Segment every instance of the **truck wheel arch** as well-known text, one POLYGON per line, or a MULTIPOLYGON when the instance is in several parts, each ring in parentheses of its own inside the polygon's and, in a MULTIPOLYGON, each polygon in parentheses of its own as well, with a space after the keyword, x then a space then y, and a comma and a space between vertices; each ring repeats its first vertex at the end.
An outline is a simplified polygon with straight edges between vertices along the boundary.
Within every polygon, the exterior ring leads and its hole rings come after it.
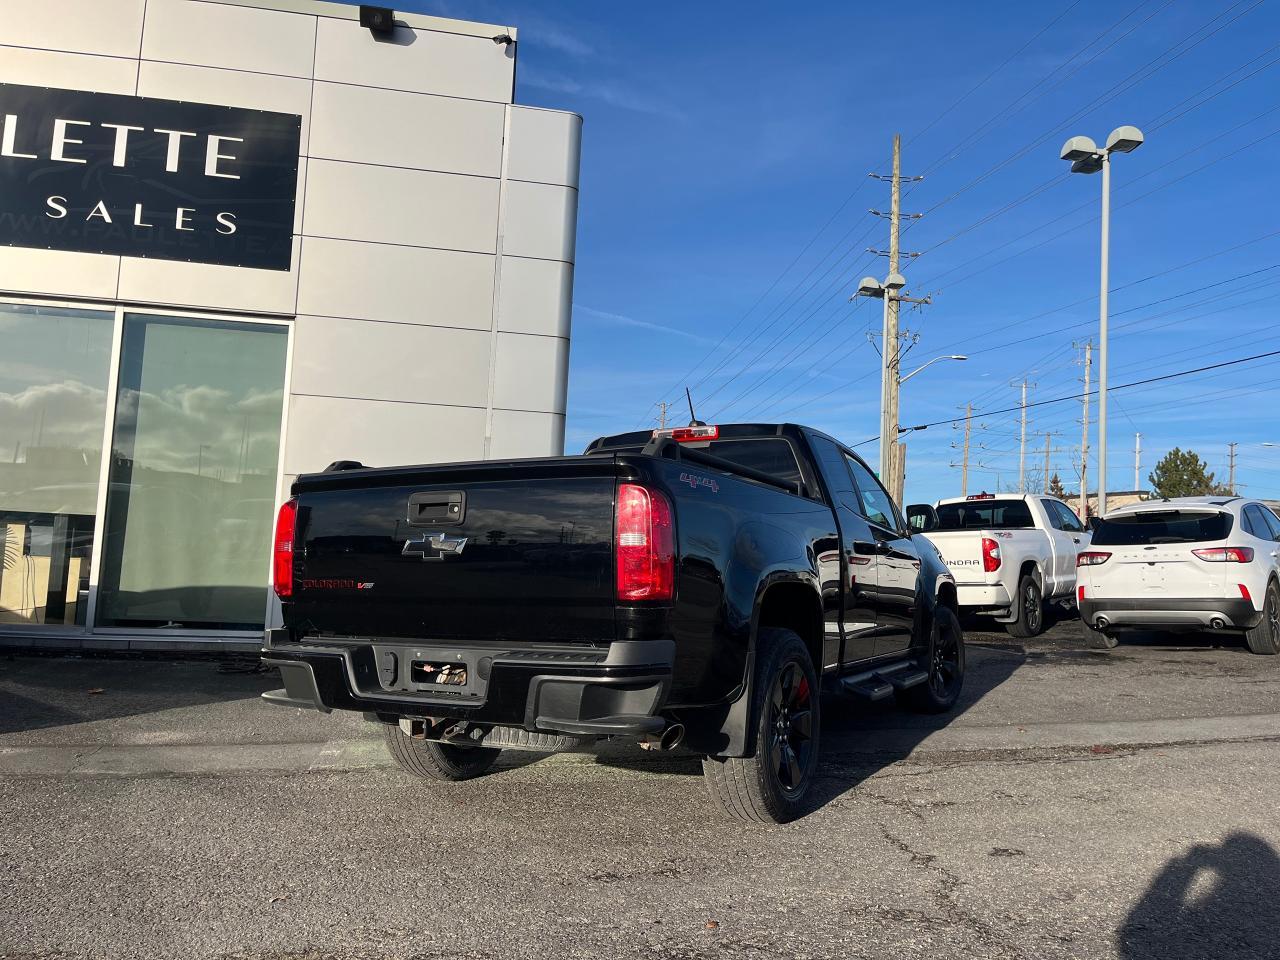
POLYGON ((752 612, 745 669, 742 681, 733 700, 720 706, 698 710, 699 717, 688 710, 686 745, 695 751, 711 756, 728 757, 751 756, 755 748, 752 697, 760 629, 779 628, 797 633, 810 653, 816 674, 821 678, 824 625, 820 592, 813 582, 790 575, 763 578, 757 590, 757 599, 752 612))
POLYGON ((1044 578, 1040 560, 1033 559, 1024 561, 1019 571, 1018 579, 1021 580, 1022 576, 1030 575, 1034 577, 1043 592, 1045 588, 1044 578))
POLYGON ((950 580, 945 580, 938 584, 936 595, 936 604, 948 607, 958 616, 959 612, 958 594, 956 586, 954 582, 950 580))
POLYGON ((822 670, 824 627, 821 599, 813 585, 802 580, 787 579, 765 584, 753 614, 750 649, 753 658, 758 645, 757 638, 761 627, 775 627, 788 629, 799 635, 808 650, 816 672, 820 675, 822 670))

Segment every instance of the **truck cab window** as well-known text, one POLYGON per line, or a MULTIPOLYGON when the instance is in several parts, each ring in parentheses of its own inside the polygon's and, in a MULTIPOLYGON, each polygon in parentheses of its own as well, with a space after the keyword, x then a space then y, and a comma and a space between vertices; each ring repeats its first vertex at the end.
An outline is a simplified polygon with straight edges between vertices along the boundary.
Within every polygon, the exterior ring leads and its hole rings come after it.
POLYGON ((876 478, 862 463, 850 455, 845 454, 846 462, 858 488, 862 506, 861 513, 868 519, 882 527, 891 530, 899 530, 903 527, 892 500, 876 478))
POLYGON ((842 505, 861 514, 863 510, 845 461, 845 457, 835 443, 823 437, 813 436, 810 440, 813 451, 819 464, 822 476, 829 490, 833 504, 842 505))
POLYGON ((800 483, 802 476, 793 450, 786 438, 771 438, 729 439, 712 441, 708 446, 707 452, 741 466, 763 472, 789 483, 800 483))

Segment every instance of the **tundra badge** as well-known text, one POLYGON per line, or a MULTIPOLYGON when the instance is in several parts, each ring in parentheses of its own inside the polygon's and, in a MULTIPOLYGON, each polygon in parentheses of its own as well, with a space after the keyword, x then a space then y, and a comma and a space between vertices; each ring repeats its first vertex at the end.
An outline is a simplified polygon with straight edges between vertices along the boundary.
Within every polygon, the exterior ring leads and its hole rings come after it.
POLYGON ((406 540, 401 551, 403 556, 418 556, 423 560, 441 560, 447 555, 458 555, 462 553, 468 538, 451 536, 443 532, 423 534, 416 539, 406 540))

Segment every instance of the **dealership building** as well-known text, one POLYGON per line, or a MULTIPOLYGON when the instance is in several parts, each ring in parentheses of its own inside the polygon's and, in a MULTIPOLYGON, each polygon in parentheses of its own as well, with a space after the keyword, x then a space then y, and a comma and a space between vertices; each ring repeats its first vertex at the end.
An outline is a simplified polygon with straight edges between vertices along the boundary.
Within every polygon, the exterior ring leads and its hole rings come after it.
POLYGON ((0 0, 0 645, 150 649, 192 646, 253 649, 273 612, 268 590, 271 526, 293 477, 342 459, 385 465, 560 454, 563 446, 581 118, 513 104, 518 46, 516 29, 373 9, 305 0, 0 0))

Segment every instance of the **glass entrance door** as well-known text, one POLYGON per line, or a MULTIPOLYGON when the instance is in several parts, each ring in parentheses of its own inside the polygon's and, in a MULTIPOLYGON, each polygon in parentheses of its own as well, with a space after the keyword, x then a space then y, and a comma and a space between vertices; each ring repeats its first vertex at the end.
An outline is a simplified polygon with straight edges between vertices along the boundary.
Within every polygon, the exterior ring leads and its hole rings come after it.
POLYGON ((261 630, 266 609, 270 540, 274 513, 288 335, 286 326, 137 314, 124 315, 95 618, 98 627, 164 629, 187 631, 261 630))
POLYGON ((94 526, 98 493, 114 325, 114 312, 0 303, 0 628, 7 630, 76 630, 85 624, 94 526))

